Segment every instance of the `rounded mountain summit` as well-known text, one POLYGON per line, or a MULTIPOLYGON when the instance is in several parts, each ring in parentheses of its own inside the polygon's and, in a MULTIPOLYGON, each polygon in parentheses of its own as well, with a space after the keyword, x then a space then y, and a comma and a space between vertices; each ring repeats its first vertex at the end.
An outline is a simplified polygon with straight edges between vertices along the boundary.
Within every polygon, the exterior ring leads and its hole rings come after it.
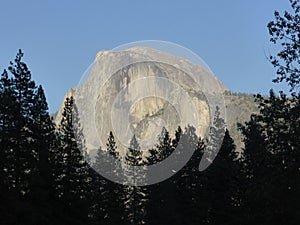
MULTIPOLYGON (((116 139, 117 146, 121 149, 127 149, 134 134, 143 150, 150 149, 156 142, 163 127, 170 131, 171 137, 178 126, 184 127, 188 125, 194 126, 198 135, 204 138, 210 126, 213 115, 211 107, 221 106, 221 113, 230 130, 238 122, 246 120, 255 109, 240 110, 236 107, 231 107, 233 97, 229 91, 205 66, 192 63, 186 59, 151 48, 139 46, 120 51, 100 51, 96 56, 95 60, 81 80, 78 87, 71 88, 64 98, 73 96, 77 107, 81 127, 88 151, 97 149, 101 146, 105 148, 109 132, 112 131, 116 139), (232 113, 236 109, 239 113, 232 113), (229 116, 227 110, 231 111, 229 116)), ((56 123, 60 123, 62 106, 55 119, 56 123)), ((249 96, 248 102, 253 102, 253 98, 249 96)))

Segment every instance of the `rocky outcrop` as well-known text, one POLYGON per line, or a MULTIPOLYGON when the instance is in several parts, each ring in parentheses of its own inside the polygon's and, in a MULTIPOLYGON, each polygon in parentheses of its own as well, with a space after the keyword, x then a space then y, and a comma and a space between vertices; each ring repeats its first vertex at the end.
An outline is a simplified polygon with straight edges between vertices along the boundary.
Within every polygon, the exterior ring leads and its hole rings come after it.
MULTIPOLYGON (((198 135, 204 137, 212 118, 208 96, 228 92, 227 88, 219 81, 213 78, 209 70, 179 57, 145 47, 135 47, 124 51, 116 52, 102 51, 97 54, 95 61, 87 77, 83 78, 79 87, 72 88, 66 96, 74 96, 75 101, 79 108, 80 118, 89 151, 97 148, 101 145, 105 147, 108 132, 112 130, 117 138, 117 145, 127 148, 131 135, 135 134, 143 147, 147 147, 156 140, 162 126, 173 132, 179 125, 183 127, 190 123, 196 127, 198 135)), ((230 119, 229 128, 233 127, 234 119, 230 119)), ((61 111, 55 120, 58 124, 60 120, 61 111)))

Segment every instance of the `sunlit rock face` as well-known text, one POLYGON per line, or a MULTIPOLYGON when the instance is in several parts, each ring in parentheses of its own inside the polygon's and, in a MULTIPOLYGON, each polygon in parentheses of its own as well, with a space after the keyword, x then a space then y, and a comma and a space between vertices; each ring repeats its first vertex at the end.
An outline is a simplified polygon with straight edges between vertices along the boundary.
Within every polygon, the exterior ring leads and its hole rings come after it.
MULTIPOLYGON (((123 51, 118 52, 102 51, 98 53, 89 73, 81 82, 79 86, 70 90, 65 97, 73 96, 78 107, 80 120, 88 150, 97 149, 101 144, 104 149, 110 130, 115 134, 117 144, 122 149, 127 148, 131 137, 134 133, 143 148, 150 148, 157 139, 162 127, 166 127, 173 137, 175 129, 179 126, 184 127, 189 124, 195 127, 198 135, 204 137, 211 121, 210 108, 207 99, 207 95, 212 95, 216 92, 223 92, 227 90, 222 83, 216 80, 204 79, 211 74, 207 69, 176 56, 145 47, 136 47, 123 51), (198 83, 193 78, 192 73, 198 76, 198 83), (199 85, 199 81, 206 82, 203 86, 199 85), (162 60, 155 60, 157 57, 162 60)), ((62 107, 56 118, 56 122, 60 122, 62 107)))

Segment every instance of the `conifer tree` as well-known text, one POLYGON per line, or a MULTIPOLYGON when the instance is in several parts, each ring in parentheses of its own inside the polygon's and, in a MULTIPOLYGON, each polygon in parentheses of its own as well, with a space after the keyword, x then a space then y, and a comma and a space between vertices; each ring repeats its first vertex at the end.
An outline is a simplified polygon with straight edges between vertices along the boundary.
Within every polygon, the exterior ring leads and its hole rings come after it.
POLYGON ((127 164, 135 166, 140 165, 144 162, 141 161, 143 161, 142 156, 142 152, 139 144, 137 140, 135 135, 134 134, 130 142, 130 145, 127 152, 126 153, 125 160, 127 164))
MULTIPOLYGON (((93 176, 92 186, 93 185, 92 201, 94 222, 98 223, 111 224, 115 224, 122 223, 122 217, 124 217, 122 204, 119 203, 122 199, 122 189, 120 185, 111 181, 104 177, 99 174, 95 173, 93 176)), ((120 173, 119 165, 110 165, 111 162, 107 160, 107 156, 106 152, 108 152, 112 155, 118 156, 117 147, 115 142, 114 137, 112 132, 110 132, 107 143, 106 142, 107 148, 105 150, 100 147, 97 151, 97 153, 93 167, 96 171, 103 171, 103 169, 109 170, 115 167, 115 170, 111 171, 107 171, 107 173, 120 173)))
POLYGON ((168 157, 172 152, 173 149, 171 147, 171 139, 168 130, 164 127, 163 126, 161 133, 158 138, 158 143, 156 147, 158 154, 158 160, 161 161, 168 157))
MULTIPOLYGON (((168 209, 169 212, 172 209, 166 204, 169 203, 165 201, 169 193, 171 193, 173 189, 167 189, 169 188, 167 180, 162 182, 145 187, 146 191, 147 191, 148 199, 146 207, 146 212, 147 212, 145 216, 146 224, 152 224, 165 223, 166 216, 167 214, 164 210, 168 209)), ((163 128, 159 136, 158 135, 157 143, 154 148, 150 149, 148 154, 146 158, 146 165, 151 165, 156 164, 162 161, 167 157, 173 152, 174 148, 172 148, 172 141, 170 137, 169 133, 165 127, 163 128)), ((180 136, 178 133, 178 140, 179 142, 180 136)), ((178 131, 179 129, 181 133, 181 129, 179 126, 178 131)))
POLYGON ((98 175, 97 171, 101 171, 102 161, 103 163, 103 157, 105 157, 104 151, 100 146, 95 157, 95 161, 93 165, 93 167, 95 171, 92 175, 92 183, 91 181, 92 188, 92 192, 91 207, 90 211, 92 219, 95 223, 103 223, 101 222, 108 224, 107 220, 109 220, 109 208, 110 198, 113 197, 108 194, 110 194, 109 185, 109 181, 104 178, 99 174, 98 175))
POLYGON ((7 75, 2 76, 7 88, 6 90, 10 97, 10 104, 15 104, 14 106, 10 105, 11 120, 13 126, 11 126, 10 130, 6 137, 9 141, 8 145, 9 149, 15 160, 14 160, 12 173, 10 177, 11 183, 12 181, 11 187, 15 188, 22 196, 28 194, 30 190, 29 184, 33 173, 37 165, 37 158, 35 152, 31 146, 34 141, 32 128, 33 122, 33 109, 36 87, 34 81, 31 80, 31 74, 26 64, 22 60, 23 54, 20 49, 14 61, 10 63, 8 69, 11 74, 11 78, 8 78, 7 75))
MULTIPOLYGON (((197 184, 199 181, 197 180, 199 171, 198 170, 200 159, 202 155, 202 151, 198 136, 197 136, 195 127, 188 125, 184 130, 181 136, 180 141, 177 146, 179 149, 180 154, 188 154, 189 151, 194 152, 188 162, 184 165, 182 169, 175 174, 173 178, 174 180, 173 182, 175 186, 174 196, 170 196, 171 200, 169 200, 171 203, 173 198, 176 201, 172 205, 176 206, 174 210, 176 212, 181 212, 177 214, 175 224, 191 224, 196 218, 194 217, 200 216, 197 205, 195 201, 197 199, 196 197, 199 193, 199 188, 197 184)), ((176 160, 184 160, 181 156, 176 160)))
POLYGON ((37 166, 35 170, 31 181, 32 189, 31 197, 36 201, 41 201, 42 198, 45 201, 49 201, 53 194, 54 177, 53 173, 54 159, 55 150, 58 146, 57 140, 57 136, 55 130, 55 126, 52 121, 48 112, 48 106, 44 92, 42 86, 39 86, 35 95, 32 113, 33 115, 33 123, 31 128, 35 142, 31 144, 33 149, 34 149, 36 157, 38 161, 37 166))
MULTIPOLYGON (((124 207, 122 203, 124 194, 122 185, 115 183, 104 177, 99 174, 94 173, 92 182, 93 188, 92 198, 93 216, 96 223, 102 222, 106 224, 122 224, 126 221, 124 211, 124 207)), ((97 150, 97 154, 95 158, 95 162, 93 166, 96 172, 105 172, 109 176, 113 175, 118 176, 122 176, 122 172, 120 154, 118 149, 116 143, 114 136, 112 132, 110 132, 107 141, 106 145, 107 149, 102 149, 101 147, 97 150), (111 157, 114 157, 115 160, 111 161, 111 157)))
POLYGON ((120 155, 118 151, 117 150, 116 142, 113 134, 112 131, 110 131, 107 143, 106 142, 107 150, 109 153, 111 155, 117 159, 118 159, 120 155))
POLYGON ((175 149, 177 147, 183 132, 182 131, 181 127, 179 125, 178 127, 175 131, 175 136, 173 140, 172 141, 172 148, 175 149))
POLYGON ((10 189, 15 187, 15 179, 14 168, 16 164, 15 151, 14 152, 13 142, 11 138, 12 137, 12 133, 14 129, 14 124, 16 112, 16 105, 14 92, 12 84, 12 79, 8 75, 7 71, 6 70, 1 74, 0 83, 0 157, 0 167, 1 165, 0 175, 2 178, 0 182, 8 188, 10 189))
POLYGON ((88 214, 88 210, 87 199, 89 191, 89 187, 88 166, 83 156, 85 149, 84 144, 84 140, 80 126, 79 119, 77 116, 77 109, 73 97, 65 99, 64 109, 59 127, 60 145, 55 157, 56 195, 65 205, 67 209, 69 208, 74 215, 78 216, 79 219, 85 220, 88 214))
POLYGON ((127 220, 130 224, 145 224, 145 218, 147 197, 147 192, 145 188, 140 186, 136 186, 134 185, 146 178, 143 169, 141 169, 144 164, 143 155, 139 144, 134 134, 130 142, 130 146, 129 146, 125 156, 125 161, 124 170, 125 176, 133 185, 129 184, 129 185, 124 186, 124 207, 127 220), (140 166, 132 169, 133 171, 129 169, 129 166, 140 166))
POLYGON ((242 132, 244 136, 245 148, 243 154, 243 178, 240 183, 243 185, 245 192, 242 200, 244 211, 244 216, 250 224, 260 220, 262 224, 267 224, 271 223, 275 224, 285 218, 290 218, 290 222, 298 220, 296 214, 298 206, 297 202, 300 197, 297 190, 300 187, 298 167, 299 169, 299 138, 295 137, 299 134, 299 100, 296 96, 289 98, 283 93, 278 96, 271 90, 268 98, 257 95, 256 100, 260 109, 260 113, 256 115, 251 115, 251 120, 241 127, 242 132), (264 209, 264 214, 257 208, 264 209))
POLYGON ((208 197, 207 212, 207 221, 214 224, 231 224, 235 221, 236 217, 236 202, 238 202, 237 196, 239 184, 237 183, 238 179, 239 171, 239 167, 237 159, 237 154, 235 150, 235 145, 233 140, 230 136, 228 130, 226 130, 222 145, 216 157, 213 162, 203 173, 203 177, 205 181, 204 185, 205 187, 203 190, 208 197))

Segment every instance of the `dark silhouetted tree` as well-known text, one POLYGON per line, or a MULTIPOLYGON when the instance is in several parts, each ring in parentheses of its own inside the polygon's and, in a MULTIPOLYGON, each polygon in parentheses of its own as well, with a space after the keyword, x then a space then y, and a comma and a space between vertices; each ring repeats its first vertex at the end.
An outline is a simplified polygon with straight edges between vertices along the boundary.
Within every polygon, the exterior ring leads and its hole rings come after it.
POLYGON ((270 60, 273 65, 277 70, 277 77, 273 81, 278 83, 283 81, 287 82, 291 89, 290 90, 295 93, 297 87, 299 87, 300 81, 300 50, 300 14, 299 16, 300 9, 300 5, 298 0, 290 0, 292 10, 291 12, 285 11, 282 16, 278 11, 275 11, 275 20, 268 23, 268 29, 271 36, 270 40, 272 43, 280 45, 282 49, 278 52, 276 56, 270 56, 270 60))
POLYGON ((14 169, 14 173, 12 176, 14 189, 15 187, 20 194, 24 196, 30 191, 29 184, 32 174, 37 164, 36 152, 31 147, 32 142, 34 142, 32 129, 33 121, 33 109, 36 87, 34 81, 31 80, 31 74, 26 64, 22 60, 23 54, 20 49, 13 63, 11 61, 8 69, 11 74, 11 85, 13 92, 11 95, 14 100, 15 105, 15 109, 13 113, 14 120, 13 123, 14 125, 9 134, 10 142, 12 144, 11 149, 14 153, 15 160, 14 169))
POLYGON ((234 142, 230 136, 228 130, 226 130, 221 147, 216 157, 212 163, 206 170, 202 172, 204 181, 204 186, 203 190, 209 201, 206 207, 208 206, 207 210, 207 222, 214 224, 233 224, 238 221, 238 217, 236 216, 236 212, 238 209, 239 196, 237 195, 239 186, 238 181, 240 167, 237 159, 237 155, 234 142))
POLYGON ((6 70, 1 74, 0 85, 0 143, 0 156, 1 169, 0 171, 1 179, 0 183, 10 189, 15 187, 15 169, 16 161, 14 147, 14 143, 11 137, 12 137, 15 125, 15 116, 17 111, 16 106, 15 93, 12 84, 12 80, 9 76, 6 70))
POLYGON ((57 197, 65 204, 65 210, 70 210, 78 220, 86 221, 88 213, 87 196, 89 192, 90 184, 89 186, 88 166, 83 156, 85 149, 84 138, 80 126, 77 109, 73 97, 70 97, 65 100, 64 108, 61 121, 59 125, 60 146, 56 153, 55 163, 56 191, 57 197))
POLYGON ((145 178, 145 174, 143 169, 144 161, 143 157, 143 153, 137 140, 134 134, 131 140, 127 151, 125 155, 125 163, 123 166, 125 176, 129 183, 124 187, 124 197, 123 197, 125 212, 126 217, 129 224, 144 224, 145 222, 146 206, 148 197, 147 190, 141 186, 136 185, 146 179, 145 178), (133 166, 133 168, 129 167, 133 166))
POLYGON ((35 94, 33 108, 32 106, 33 123, 31 128, 33 135, 34 141, 31 145, 34 150, 38 162, 33 174, 30 185, 31 185, 31 191, 30 195, 31 199, 37 202, 44 202, 51 201, 54 194, 53 190, 54 186, 54 179, 53 168, 55 155, 55 149, 58 148, 57 137, 55 129, 55 126, 52 121, 48 112, 48 106, 44 92, 42 86, 39 86, 35 94))

